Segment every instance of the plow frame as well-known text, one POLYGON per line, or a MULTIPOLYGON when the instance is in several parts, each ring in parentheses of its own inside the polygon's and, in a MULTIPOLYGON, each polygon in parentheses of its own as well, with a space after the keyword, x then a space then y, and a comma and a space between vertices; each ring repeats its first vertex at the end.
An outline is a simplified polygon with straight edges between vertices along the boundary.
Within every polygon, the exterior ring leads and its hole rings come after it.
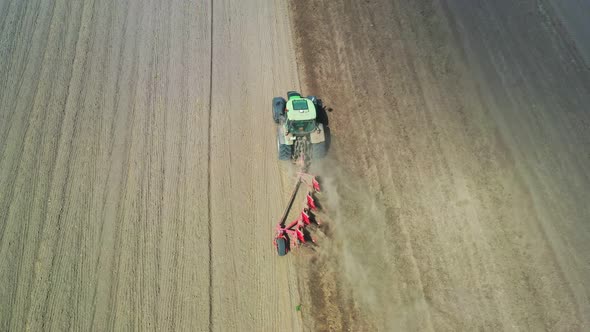
MULTIPOLYGON (((298 248, 300 244, 308 242, 304 230, 312 221, 320 226, 319 220, 310 217, 310 212, 317 209, 314 198, 314 194, 320 192, 320 186, 319 182, 315 176, 304 172, 306 168, 304 155, 300 157, 302 170, 297 173, 297 181, 287 206, 279 222, 276 226, 276 232, 273 240, 273 244, 279 256, 283 256, 287 254, 291 248, 298 248), (299 191, 301 184, 305 184, 309 189, 306 195, 305 207, 300 214, 298 218, 294 220, 287 225, 286 221, 295 199, 299 191)), ((314 239, 310 237, 310 240, 315 243, 314 239)))

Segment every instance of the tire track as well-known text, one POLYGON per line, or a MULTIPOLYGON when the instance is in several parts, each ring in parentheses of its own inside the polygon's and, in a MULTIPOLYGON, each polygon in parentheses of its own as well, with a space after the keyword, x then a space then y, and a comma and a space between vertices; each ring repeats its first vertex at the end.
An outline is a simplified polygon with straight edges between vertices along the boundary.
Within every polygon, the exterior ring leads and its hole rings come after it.
MULTIPOLYGON (((19 26, 16 24, 10 24, 10 29, 6 29, 6 18, 5 18, 4 24, 1 29, 0 40, 0 78, 2 78, 0 85, 0 105, 3 105, 5 100, 8 89, 6 88, 12 68, 13 57, 16 51, 17 51, 18 39, 10 37, 16 35, 19 26)), ((19 21, 23 19, 24 15, 22 8, 27 4, 23 1, 16 1, 17 3, 16 9, 12 10, 13 6, 8 6, 8 10, 6 12, 6 17, 10 17, 14 17, 14 21, 19 21)), ((12 114, 10 109, 4 110, 0 109, 0 119, 6 119, 12 114)), ((8 122, 2 120, 2 124, 8 125, 8 122)), ((5 127, 0 127, 2 130, 2 134, 5 127)))
MULTIPOLYGON (((101 250, 104 237, 105 217, 106 212, 105 208, 107 200, 106 196, 108 192, 107 185, 111 177, 112 163, 109 163, 105 177, 104 183, 98 183, 99 189, 102 185, 102 194, 97 190, 98 201, 95 206, 96 214, 101 216, 99 225, 96 230, 99 239, 94 242, 97 244, 94 248, 97 252, 91 252, 97 256, 90 258, 93 260, 91 269, 94 276, 98 276, 102 252, 101 250)), ((105 114, 101 114, 99 128, 96 132, 94 143, 98 148, 95 164, 100 163, 103 152, 106 156, 106 160, 110 160, 112 157, 114 137, 113 127, 117 116, 113 116, 111 123, 105 123, 110 113, 105 114), (111 140, 103 143, 107 146, 104 153, 101 144, 102 134, 108 125, 107 132, 111 132, 110 136, 111 140)), ((87 326, 79 326, 78 329, 91 330, 94 325, 97 303, 97 295, 99 282, 94 282, 94 287, 88 291, 90 293, 88 302, 90 318, 87 322, 87 326)), ((114 31, 114 2, 110 0, 106 6, 104 15, 108 15, 106 39, 108 40, 113 39, 114 31)), ((102 64, 101 71, 104 75, 103 79, 108 81, 108 70, 112 61, 109 48, 104 48, 102 56, 105 59, 102 64)), ((106 108, 107 100, 108 91, 107 87, 100 85, 100 96, 101 108, 106 108)), ((118 75, 115 85, 115 91, 119 91, 118 82, 118 75)), ((125 17, 127 12, 127 6, 123 12, 125 17)), ((99 172, 95 171, 95 176, 100 176, 99 172)), ((87 219, 92 220, 91 215, 87 219)), ((85 313, 78 313, 81 316, 85 313)))
MULTIPOLYGON (((17 302, 18 306, 13 306, 9 319, 13 312, 26 314, 30 305, 30 292, 34 278, 29 274, 27 274, 27 270, 31 268, 32 262, 28 259, 30 250, 35 257, 38 248, 26 246, 30 243, 38 243, 41 238, 41 233, 31 234, 33 230, 37 229, 43 225, 39 218, 35 218, 35 207, 41 184, 38 184, 42 178, 42 172, 43 168, 42 157, 41 153, 37 153, 30 162, 33 168, 30 172, 34 173, 33 180, 28 179, 29 188, 24 190, 33 193, 34 198, 30 200, 26 209, 26 214, 22 218, 21 224, 24 229, 19 237, 22 245, 19 251, 18 266, 15 279, 21 281, 15 288, 14 295, 17 302), (32 236, 34 241, 29 240, 32 236), (23 305, 24 309, 19 309, 23 305)), ((26 150, 25 145, 32 146, 36 148, 41 145, 46 127, 46 122, 48 115, 48 107, 51 97, 51 93, 47 97, 44 93, 39 96, 41 88, 38 83, 35 87, 35 95, 31 107, 31 112, 33 120, 38 118, 36 112, 41 112, 39 124, 38 128, 35 121, 31 124, 32 130, 27 125, 27 132, 24 137, 28 139, 23 144, 23 155, 26 150), (39 104, 43 106, 35 106, 39 104), (29 135, 29 131, 33 132, 29 135)), ((44 64, 48 61, 46 56, 47 52, 47 37, 52 26, 54 17, 55 1, 49 7, 46 21, 42 25, 42 30, 48 34, 40 38, 45 42, 42 48, 42 62, 39 68, 45 68, 44 64)), ((26 172, 26 166, 21 165, 19 160, 18 173, 15 178, 15 183, 18 183, 18 179, 27 176, 21 172, 26 172)), ((51 81, 55 79, 57 75, 56 71, 49 70, 47 74, 51 81)), ((22 316, 20 321, 8 320, 11 326, 15 326, 22 321, 22 316)), ((10 216, 10 208, 13 203, 9 202, 8 216, 10 216)), ((2 234, 0 234, 0 245, 2 242, 2 234)), ((10 221, 6 218, 6 225, 10 221)), ((22 154, 18 159, 22 159, 22 154)))
POLYGON ((107 139, 103 146, 103 133, 110 124, 105 123, 111 113, 111 109, 106 108, 109 87, 108 82, 108 70, 111 64, 110 47, 100 47, 113 38, 113 1, 104 1, 98 3, 93 10, 96 24, 92 24, 91 41, 88 51, 99 56, 89 58, 89 66, 87 78, 83 85, 87 86, 83 106, 86 110, 81 125, 93 123, 92 128, 82 130, 83 134, 77 142, 85 142, 86 151, 82 150, 84 158, 79 171, 86 175, 85 181, 86 193, 86 199, 76 207, 82 207, 80 219, 82 224, 78 237, 74 242, 81 252, 77 262, 77 290, 71 295, 75 298, 76 310, 72 320, 73 330, 91 330, 95 312, 97 287, 99 283, 97 266, 100 259, 100 249, 103 238, 104 218, 99 219, 103 205, 104 194, 110 173, 110 164, 108 173, 101 172, 105 150, 108 156, 108 148, 103 147, 109 143, 107 139))
MULTIPOLYGON (((142 110, 138 113, 141 133, 138 138, 141 143, 139 150, 148 155, 141 158, 138 188, 139 194, 136 210, 137 223, 135 223, 137 235, 133 240, 135 240, 135 246, 132 257, 134 264, 133 276, 135 280, 133 284, 133 307, 137 308, 136 316, 139 324, 134 328, 142 329, 146 326, 158 326, 159 315, 154 312, 156 307, 154 287, 151 283, 153 279, 158 280, 158 269, 152 270, 151 262, 158 267, 161 263, 160 257, 151 253, 151 248, 148 244, 152 233, 151 226, 159 221, 150 219, 150 209, 152 194, 152 181, 156 182, 161 181, 161 174, 152 175, 152 161, 158 157, 158 150, 152 149, 151 142, 153 138, 160 139, 160 137, 155 135, 155 124, 153 120, 156 111, 154 100, 157 92, 156 79, 160 50, 159 46, 161 29, 160 21, 161 3, 156 1, 146 4, 148 13, 149 31, 152 37, 146 46, 148 52, 142 52, 147 59, 145 64, 146 68, 145 87, 141 90, 146 95, 140 95, 140 101, 145 101, 142 110)), ((175 273, 172 269, 169 273, 175 273)))
MULTIPOLYGON (((10 300, 10 309, 6 315, 0 318, 0 325, 14 326, 22 321, 14 321, 14 314, 23 314, 17 309, 23 306, 27 307, 28 303, 21 298, 14 298, 20 294, 27 294, 31 286, 30 275, 20 278, 29 266, 29 258, 24 254, 36 249, 25 247, 31 243, 27 240, 34 235, 30 234, 37 223, 38 219, 32 220, 34 200, 22 195, 26 192, 31 192, 36 196, 38 185, 36 180, 40 170, 39 165, 41 158, 38 153, 33 156, 24 153, 29 150, 27 146, 37 147, 41 140, 40 130, 44 128, 45 123, 36 121, 39 112, 43 118, 47 113, 45 107, 34 107, 38 104, 43 104, 43 95, 39 95, 39 81, 33 85, 33 97, 28 108, 27 119, 31 113, 33 118, 26 122, 25 128, 26 132, 20 142, 21 148, 19 154, 10 156, 17 160, 15 173, 10 176, 12 180, 8 190, 11 192, 9 201, 5 210, 6 215, 0 219, 1 223, 0 243, 3 249, 7 243, 10 249, 10 242, 23 245, 17 254, 8 254, 0 249, 0 254, 3 262, 7 257, 11 257, 6 263, 16 265, 11 267, 0 268, 4 272, 14 273, 19 283, 12 287, 12 295, 4 297, 10 300), (20 234, 15 240, 11 237, 5 241, 4 237, 7 226, 14 225, 9 218, 13 213, 25 213, 17 220, 20 234), (30 162, 31 171, 27 168, 27 158, 33 158, 30 162), (33 172, 34 176, 31 180, 29 172, 33 172), (20 196, 24 201, 18 204, 20 196), (27 288, 24 281, 29 279, 27 288), (37 122, 42 127, 36 127, 37 122), (27 204, 26 208, 21 204, 27 204), (40 108, 42 111, 35 111, 40 108), (21 181, 26 181, 21 185, 21 181)), ((42 34, 48 33, 53 19, 53 8, 49 5, 48 14, 40 25, 48 25, 42 29, 42 34)), ((41 38, 45 43, 40 46, 41 63, 46 63, 47 36, 41 38)), ((32 40, 37 30, 36 24, 31 36, 32 40)), ((22 295, 26 299, 29 295, 22 295)), ((38 5, 35 10, 40 10, 38 5)), ((41 235, 38 231, 37 238, 41 235)))
MULTIPOLYGON (((147 223, 158 223, 152 235, 156 248, 163 248, 165 244, 164 239, 154 234, 164 234, 162 206, 158 206, 156 210, 150 213, 149 202, 154 190, 153 199, 161 205, 165 203, 165 184, 168 177, 166 170, 166 142, 169 138, 168 131, 168 112, 164 111, 162 115, 163 120, 159 121, 158 113, 161 109, 161 95, 164 99, 163 105, 168 105, 168 94, 165 88, 170 85, 167 78, 163 85, 159 86, 157 79, 163 75, 158 70, 160 63, 160 51, 167 50, 162 59, 164 66, 163 74, 168 71, 170 58, 169 45, 171 38, 169 26, 162 38, 165 47, 160 47, 159 32, 153 32, 157 39, 154 44, 156 48, 153 55, 153 68, 156 78, 152 92, 149 96, 150 104, 150 122, 148 128, 153 131, 150 135, 149 148, 148 181, 146 212, 147 223), (154 186, 158 189, 151 189, 151 178, 156 179, 154 186), (163 128, 160 133, 158 123, 163 128), (156 169, 156 174, 152 174, 152 169, 156 169), (152 219, 149 215, 157 216, 152 219), (153 161, 157 166, 152 166, 153 161)), ((168 313, 160 313, 157 309, 162 300, 161 292, 156 292, 153 301, 153 314, 155 326, 161 327, 163 321, 169 321, 168 313)), ((163 266, 165 259, 160 249, 154 256, 156 269, 153 277, 155 286, 160 283, 164 275, 158 267, 163 266)), ((171 2, 166 6, 167 14, 162 21, 162 6, 159 7, 155 26, 159 27, 161 32, 167 22, 173 22, 171 15, 171 2)), ((172 305, 165 303, 168 312, 177 309, 172 305)), ((149 231, 145 237, 150 237, 149 231)), ((173 325, 172 330, 176 330, 173 325)))
MULTIPOLYGON (((96 225, 91 224, 91 206, 94 200, 97 159, 96 147, 97 141, 92 139, 100 135, 100 131, 97 128, 94 110, 96 100, 95 90, 99 96, 103 93, 104 85, 96 82, 102 82, 105 77, 96 73, 95 62, 99 62, 98 67, 104 67, 106 48, 95 53, 102 55, 97 57, 91 56, 98 40, 97 34, 103 33, 101 6, 93 1, 90 10, 91 14, 87 22, 89 28, 85 54, 86 58, 83 66, 80 96, 78 109, 82 110, 74 125, 78 127, 76 135, 72 139, 72 145, 76 145, 78 163, 70 161, 75 167, 73 182, 77 184, 84 192, 73 199, 74 195, 68 195, 73 203, 73 214, 75 218, 66 218, 66 220, 76 219, 75 232, 69 240, 70 245, 65 247, 64 253, 59 252, 61 257, 67 257, 71 247, 77 248, 78 253, 75 258, 67 261, 66 265, 74 270, 68 282, 72 286, 66 300, 67 303, 74 303, 74 308, 66 308, 68 313, 71 317, 65 323, 68 330, 74 329, 80 330, 83 323, 79 317, 85 317, 84 306, 87 293, 86 284, 92 284, 92 280, 86 280, 86 266, 91 264, 90 260, 92 252, 88 235, 96 225), (92 128, 88 128, 88 123, 93 123, 92 128), (97 75, 98 79, 92 79, 97 75)), ((65 244, 65 235, 61 242, 65 244)))
MULTIPOLYGON (((117 325, 120 287, 119 283, 122 277, 120 274, 122 261, 121 257, 123 253, 123 243, 126 239, 123 236, 123 225, 125 221, 126 209, 126 204, 129 200, 128 193, 128 189, 129 177, 132 165, 130 163, 133 144, 134 130, 134 125, 136 114, 136 97, 138 89, 139 63, 139 39, 134 25, 126 25, 133 34, 134 46, 132 49, 130 76, 129 81, 131 84, 130 88, 129 105, 126 105, 127 118, 126 135, 123 154, 125 157, 122 167, 123 176, 121 182, 119 193, 120 200, 117 206, 117 215, 113 232, 115 246, 112 251, 113 257, 111 268, 111 273, 109 287, 110 295, 108 299, 109 305, 107 311, 109 330, 117 330, 117 325)), ((130 11, 130 15, 134 12, 138 13, 135 23, 139 25, 142 21, 145 14, 145 6, 139 5, 136 11, 130 11)), ((121 57, 125 60, 123 52, 121 57)))
MULTIPOLYGON (((0 142, 6 142, 14 123, 13 116, 21 114, 16 110, 20 102, 29 102, 30 100, 20 96, 28 67, 25 64, 33 61, 29 58, 31 49, 35 46, 32 41, 36 25, 27 15, 30 11, 29 6, 31 2, 27 1, 22 10, 22 16, 17 18, 19 25, 15 24, 14 31, 10 35, 15 34, 14 45, 8 49, 18 51, 17 45, 24 45, 22 52, 17 59, 26 59, 26 61, 20 61, 13 67, 10 60, 15 60, 11 51, 11 56, 7 62, 7 79, 3 79, 2 82, 8 82, 11 77, 16 81, 14 85, 17 89, 2 89, 0 96, 0 106, 6 97, 5 92, 14 91, 11 105, 6 108, 8 113, 6 117, 5 126, 0 127, 0 138, 0 142), (17 42, 24 39, 24 43, 17 42), (20 35, 26 36, 24 38, 20 35)), ((0 165, 1 167, 6 156, 6 151, 7 145, 0 143, 0 165)), ((25 119, 26 117, 21 116, 21 119, 25 119)), ((22 139, 17 141, 21 143, 22 139)), ((38 6, 41 3, 37 2, 38 6)), ((17 132, 21 132, 19 129, 17 132)))
POLYGON ((209 105, 208 114, 208 143, 207 174, 207 206, 209 253, 209 281, 208 290, 209 312, 209 321, 208 328, 210 332, 214 331, 213 298, 213 291, 214 287, 213 278, 213 256, 212 219, 211 214, 212 210, 211 193, 211 180, 212 174, 211 169, 212 143, 211 145, 212 135, 212 113, 213 91, 213 66, 214 26, 214 1, 212 0, 209 3, 210 8, 209 12, 210 16, 210 43, 209 82, 209 92, 208 101, 209 105))
MULTIPOLYGON (((86 96, 81 93, 77 94, 68 92, 66 99, 65 108, 68 108, 70 97, 75 98, 72 102, 74 103, 74 112, 71 124, 73 127, 71 135, 66 141, 61 142, 60 146, 67 144, 64 181, 62 183, 59 196, 60 202, 60 208, 57 214, 56 219, 57 235, 54 240, 52 247, 53 248, 49 274, 50 278, 58 278, 58 272, 64 263, 66 241, 67 235, 67 228, 63 227, 70 212, 71 205, 67 198, 72 197, 72 189, 73 185, 70 180, 72 173, 73 163, 68 161, 76 160, 76 154, 74 142, 78 138, 81 124, 79 120, 82 115, 83 109, 83 102, 86 96)), ((88 44, 91 40, 91 31, 87 36, 82 37, 84 25, 85 10, 89 10, 89 21, 92 22, 94 11, 94 0, 88 8, 84 2, 78 38, 82 43, 81 48, 76 50, 76 54, 83 56, 78 65, 82 72, 80 76, 82 81, 87 75, 87 65, 88 59, 87 55, 90 48, 88 44)), ((65 323, 68 327, 71 321, 63 322, 53 320, 54 313, 59 302, 54 305, 49 305, 49 303, 55 301, 52 290, 48 290, 44 305, 44 310, 42 316, 46 318, 43 322, 44 325, 50 323, 51 328, 55 323, 65 323)), ((75 294, 70 287, 67 302, 71 303, 71 297, 75 294)), ((75 280, 79 272, 76 271, 73 278, 75 280)), ((57 279, 56 284, 63 280, 57 279)), ((77 231, 81 232, 81 228, 77 231)), ((65 280, 69 282, 73 280, 65 280)), ((74 64, 74 71, 76 67, 74 64)))
MULTIPOLYGON (((22 86, 28 77, 27 72, 28 67, 23 64, 16 77, 17 80, 16 89, 11 105, 7 108, 9 113, 6 123, 5 130, 0 136, 0 186, 3 188, 8 188, 8 193, 0 192, 0 206, 1 220, 8 220, 10 213, 10 208, 14 198, 15 182, 20 170, 24 153, 25 143, 29 129, 30 122, 28 119, 33 110, 34 102, 38 92, 39 80, 33 80, 32 92, 24 102, 19 97, 21 92, 22 86), (13 139, 17 142, 12 146, 2 143, 7 141, 11 131, 15 131, 18 136, 13 139), (15 114, 21 115, 18 119, 14 119, 15 114), (4 172, 9 172, 6 177, 2 176, 4 172), (8 159, 14 155, 19 157, 8 159), (22 109, 22 112, 17 112, 18 109, 22 109), (16 129, 12 126, 16 124, 16 129), (24 105, 19 107, 23 103, 24 105)), ((29 55, 34 43, 32 41, 35 37, 37 25, 33 24, 30 28, 30 33, 26 34, 25 52, 23 56, 25 59, 30 60, 29 55)), ((0 243, 2 245, 7 223, 0 224, 0 243)), ((47 45, 47 38, 42 38, 43 46, 41 47, 44 60, 44 55, 47 45)), ((23 14, 23 22, 28 12, 29 6, 27 5, 23 14)), ((32 11, 38 11, 41 2, 37 2, 37 6, 32 11)), ((8 77, 13 72, 10 69, 8 77)), ((12 89, 5 89, 5 91, 12 91, 12 89)), ((2 102, 0 99, 0 106, 2 102)))
MULTIPOLYGON (((115 162, 114 157, 115 145, 117 130, 117 120, 122 112, 122 106, 120 105, 121 91, 121 82, 123 74, 125 56, 128 45, 126 37, 128 32, 127 28, 129 11, 129 3, 127 2, 122 13, 123 20, 121 30, 120 44, 121 46, 116 67, 116 74, 114 88, 115 93, 113 97, 113 115, 108 132, 111 139, 106 142, 107 146, 107 151, 106 158, 109 162, 105 184, 100 212, 102 222, 99 231, 99 252, 94 270, 98 277, 102 261, 108 258, 102 258, 107 255, 103 253, 106 228, 105 229, 108 212, 106 208, 108 200, 109 190, 109 185, 112 177, 116 176, 113 172, 121 173, 121 179, 120 183, 127 183, 128 172, 124 172, 123 165, 119 171, 114 170, 115 162)), ((93 310, 89 321, 90 327, 97 327, 96 316, 97 311, 100 307, 97 299, 100 283, 97 283, 93 291, 92 303, 93 310)), ((128 148, 130 141, 131 133, 127 132, 123 140, 124 149, 122 154, 124 158, 122 165, 128 164, 128 148)), ((120 186, 115 196, 114 201, 118 202, 116 211, 120 211, 122 199, 124 195, 124 186, 120 186)), ((119 244, 117 236, 121 233, 118 228, 120 218, 116 217, 114 222, 115 226, 115 244, 119 244)), ((111 274, 109 280, 112 283, 116 282, 114 264, 114 259, 110 267, 111 274)), ((111 301, 109 308, 114 308, 114 304, 116 299, 112 292, 109 292, 111 301)), ((131 111, 125 119, 125 124, 129 123, 131 116, 131 111)), ((131 92, 135 88, 131 86, 131 92)), ((128 126, 122 125, 122 129, 128 126)), ((110 311, 106 313, 109 315, 110 311)))
POLYGON ((6 22, 6 18, 9 17, 9 10, 14 0, 8 0, 2 2, 2 6, 0 8, 0 13, 3 13, 3 15, 0 14, 0 35, 4 32, 5 22, 6 22))
MULTIPOLYGON (((47 150, 49 154, 46 158, 49 158, 49 166, 47 187, 45 193, 45 199, 41 206, 39 215, 43 222, 41 222, 37 237, 38 241, 37 247, 35 251, 34 260, 37 263, 41 261, 41 256, 46 253, 42 249, 46 235, 47 223, 49 207, 51 200, 50 198, 53 186, 57 179, 56 171, 58 160, 57 150, 63 133, 63 126, 65 114, 65 108, 62 108, 62 111, 57 114, 55 122, 57 130, 46 132, 47 139, 51 142, 47 150), (52 134, 57 132, 57 136, 52 134)), ((40 283, 41 270, 36 265, 33 272, 33 277, 35 288, 32 284, 27 297, 31 299, 31 303, 25 314, 28 322, 35 322, 34 311, 39 307, 38 303, 33 302, 32 295, 40 283)), ((61 103, 61 100, 67 101, 69 85, 64 87, 64 92, 63 96, 56 94, 52 90, 52 104, 61 103)), ((69 70, 64 73, 64 78, 66 82, 71 82, 73 71, 73 66, 68 66, 69 70)), ((61 43, 60 49, 66 49, 65 34, 59 34, 61 43)), ((74 57, 77 47, 77 38, 71 48, 74 57)), ((64 55, 65 59, 69 59, 66 52, 64 55)), ((80 18, 82 13, 80 10, 80 18)), ((77 29, 74 24, 74 29, 77 29)))

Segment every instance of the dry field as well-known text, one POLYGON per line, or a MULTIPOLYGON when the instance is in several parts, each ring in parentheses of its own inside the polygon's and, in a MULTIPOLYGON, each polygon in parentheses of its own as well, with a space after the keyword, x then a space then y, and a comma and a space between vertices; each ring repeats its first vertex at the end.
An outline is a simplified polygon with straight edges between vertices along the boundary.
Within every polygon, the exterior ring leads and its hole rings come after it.
POLYGON ((590 329, 590 112, 589 38, 583 5, 575 1, 353 0, 139 1, 0 0, 0 331, 133 330, 242 331, 315 330, 481 330, 574 331, 590 329), (313 165, 326 181, 324 228, 318 232, 319 246, 279 259, 271 248, 272 230, 291 190, 292 170, 277 161, 270 98, 300 87, 303 93, 319 95, 332 110, 329 115, 333 138, 329 159, 313 165))
POLYGON ((284 1, 124 1, 0 0, 0 239, 0 330, 185 330, 248 331, 301 330, 301 323, 294 306, 299 303, 294 270, 290 260, 277 260, 272 249, 272 228, 282 209, 281 173, 275 152, 274 131, 269 109, 272 96, 290 89, 298 81, 284 1))

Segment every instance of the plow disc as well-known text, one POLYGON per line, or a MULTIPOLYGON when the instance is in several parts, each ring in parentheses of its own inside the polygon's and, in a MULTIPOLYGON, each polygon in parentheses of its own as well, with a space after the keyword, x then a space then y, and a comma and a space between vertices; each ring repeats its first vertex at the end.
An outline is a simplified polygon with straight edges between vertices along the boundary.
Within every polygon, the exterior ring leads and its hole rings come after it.
POLYGON ((320 184, 315 176, 301 172, 298 172, 297 182, 288 205, 281 219, 276 227, 275 237, 273 243, 279 256, 285 256, 290 250, 310 241, 314 242, 316 241, 307 234, 305 227, 313 223, 319 225, 320 223, 312 212, 318 209, 317 205, 315 201, 314 194, 320 192, 320 184), (304 184, 309 188, 305 198, 305 205, 298 218, 286 224, 287 217, 293 205, 296 196, 302 184, 304 184))

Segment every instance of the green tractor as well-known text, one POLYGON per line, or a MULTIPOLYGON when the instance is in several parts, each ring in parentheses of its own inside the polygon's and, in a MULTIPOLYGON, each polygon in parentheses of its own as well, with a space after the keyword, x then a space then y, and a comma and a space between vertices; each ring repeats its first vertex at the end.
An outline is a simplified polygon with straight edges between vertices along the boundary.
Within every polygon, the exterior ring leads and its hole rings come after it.
POLYGON ((324 158, 327 152, 326 134, 324 130, 324 125, 318 119, 318 110, 323 110, 323 106, 320 100, 314 96, 302 97, 301 94, 295 91, 289 91, 287 94, 287 100, 281 97, 277 97, 273 98, 273 119, 278 126, 278 135, 277 139, 278 153, 279 160, 291 160, 296 161, 302 158, 307 165, 312 159, 317 159, 324 158))

